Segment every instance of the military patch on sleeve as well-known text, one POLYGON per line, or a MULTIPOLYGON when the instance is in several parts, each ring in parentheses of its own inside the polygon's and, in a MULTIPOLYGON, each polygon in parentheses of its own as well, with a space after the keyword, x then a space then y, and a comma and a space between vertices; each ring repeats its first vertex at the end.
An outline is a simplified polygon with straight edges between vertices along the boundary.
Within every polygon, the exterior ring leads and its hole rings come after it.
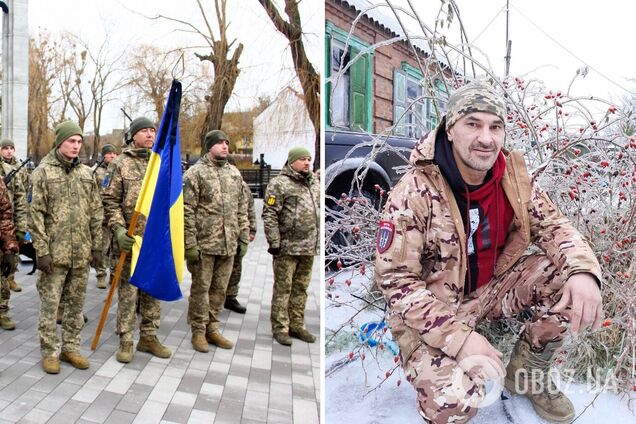
POLYGON ((102 188, 104 189, 108 187, 110 182, 110 175, 111 174, 107 173, 104 178, 102 182, 102 188))
POLYGON ((276 203, 276 196, 274 195, 270 195, 266 201, 267 205, 272 206, 274 206, 276 203))
POLYGON ((380 221, 378 230, 376 238, 376 246, 379 254, 386 252, 391 245, 393 240, 395 227, 391 222, 387 221, 380 221))

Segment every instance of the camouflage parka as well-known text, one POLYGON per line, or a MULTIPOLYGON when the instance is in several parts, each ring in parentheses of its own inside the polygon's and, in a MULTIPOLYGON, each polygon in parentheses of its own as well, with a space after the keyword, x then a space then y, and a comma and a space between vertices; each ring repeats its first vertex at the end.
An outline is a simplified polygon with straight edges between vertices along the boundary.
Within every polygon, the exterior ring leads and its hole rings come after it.
POLYGON ((93 169, 93 175, 96 181, 100 191, 100 193, 104 191, 105 188, 108 184, 108 179, 106 179, 107 174, 110 177, 107 171, 109 165, 104 162, 99 166, 93 169))
POLYGON ((4 254, 18 253, 19 247, 15 234, 15 230, 12 207, 7 188, 2 180, 0 180, 0 250, 1 248, 0 260, 4 254))
MULTIPOLYGON (((107 172, 108 183, 102 190, 102 195, 106 225, 114 232, 116 228, 122 227, 127 230, 132 218, 145 174, 150 155, 151 149, 128 147, 110 163, 107 172)), ((137 220, 134 234, 142 236, 145 229, 146 217, 140 214, 137 220)))
MULTIPOLYGON (((14 179, 19 179, 26 193, 30 192, 30 176, 29 172, 25 166, 15 175, 14 179)), ((2 159, 3 162, 9 165, 13 169, 17 169, 22 164, 18 162, 15 156, 11 160, 7 161, 6 159, 2 159)))
POLYGON ((79 268, 87 266, 91 258, 91 250, 102 250, 102 231, 103 209, 97 186, 92 176, 91 169, 77 161, 72 164, 62 159, 55 148, 47 154, 32 174, 32 197, 29 226, 35 250, 39 256, 51 255, 54 265, 72 268, 79 268))
POLYGON ((245 243, 249 243, 249 229, 247 199, 243 192, 242 176, 236 167, 230 164, 225 160, 213 160, 206 154, 184 174, 184 217, 185 245, 186 249, 196 246, 200 248, 201 252, 209 255, 232 256, 236 254, 239 240, 245 243))
MULTIPOLYGON (((20 177, 21 172, 20 172, 14 176, 7 186, 9 198, 13 207, 14 219, 14 223, 17 231, 27 232, 27 215, 28 207, 25 188, 23 185, 23 178, 20 177)), ((2 162, 0 168, 0 177, 4 178, 8 174, 14 169, 7 162, 2 162)))
POLYGON ((275 177, 268 184, 264 200, 262 215, 265 234, 270 247, 275 248, 280 247, 282 255, 317 255, 319 251, 320 235, 319 210, 320 188, 318 183, 312 176, 306 177, 295 171, 288 165, 275 177))
MULTIPOLYGON (((422 341, 454 358, 477 323, 488 311, 483 311, 465 321, 456 319, 455 314, 463 299, 463 289, 467 268, 466 240, 462 218, 450 186, 433 160, 436 133, 443 130, 444 119, 439 128, 417 143, 409 159, 413 166, 392 189, 384 209, 382 220, 394 228, 393 240, 383 253, 378 253, 375 263, 376 281, 389 306, 388 318, 394 337, 400 340, 402 350, 416 349, 422 341)), ((542 249, 566 279, 574 273, 589 272, 601 282, 601 270, 593 251, 566 217, 562 215, 549 198, 528 175, 522 152, 506 152, 506 169, 501 184, 514 212, 505 245, 498 256, 494 271, 495 278, 509 270, 532 243, 542 249)))

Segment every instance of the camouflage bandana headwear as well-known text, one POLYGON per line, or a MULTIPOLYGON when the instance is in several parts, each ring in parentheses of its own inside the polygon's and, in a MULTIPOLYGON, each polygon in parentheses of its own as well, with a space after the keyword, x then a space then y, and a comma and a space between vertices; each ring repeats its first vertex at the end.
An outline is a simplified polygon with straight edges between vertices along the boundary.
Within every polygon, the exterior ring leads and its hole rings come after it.
POLYGON ((446 116, 446 129, 451 128, 459 119, 468 114, 475 112, 485 112, 494 114, 500 118, 505 122, 506 108, 504 100, 495 90, 492 86, 482 81, 474 81, 460 88, 451 94, 448 103, 448 110, 446 116))

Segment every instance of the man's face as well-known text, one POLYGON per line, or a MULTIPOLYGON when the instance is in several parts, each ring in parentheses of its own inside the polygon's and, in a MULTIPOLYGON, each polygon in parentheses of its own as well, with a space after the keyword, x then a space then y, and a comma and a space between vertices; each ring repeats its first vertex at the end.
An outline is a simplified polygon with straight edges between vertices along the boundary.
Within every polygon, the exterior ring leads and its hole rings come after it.
POLYGON ((3 158, 7 161, 11 161, 14 156, 15 152, 15 151, 14 147, 10 146, 6 146, 8 147, 2 147, 1 150, 1 154, 3 158))
POLYGON ((474 112, 460 118, 447 132, 448 137, 453 143, 453 154, 460 172, 468 184, 480 184, 488 171, 492 168, 503 145, 505 137, 505 129, 503 121, 496 115, 485 112, 474 112), (476 183, 473 181, 482 179, 476 183))
POLYGON ((58 148, 59 153, 67 160, 70 161, 78 157, 79 153, 82 146, 82 137, 78 135, 73 135, 61 143, 58 148))
POLYGON ((153 128, 143 128, 136 133, 133 137, 133 143, 136 148, 142 148, 151 149, 154 143, 156 134, 156 130, 153 128))
POLYGON ((307 174, 309 173, 311 161, 311 157, 307 156, 303 156, 295 161, 291 164, 291 168, 295 171, 300 173, 307 174))
POLYGON ((229 140, 223 140, 212 145, 209 150, 209 154, 210 154, 212 159, 217 159, 221 160, 227 158, 229 151, 229 140))
POLYGON ((109 152, 104 155, 104 161, 106 164, 110 164, 115 157, 117 157, 117 153, 115 152, 109 152))

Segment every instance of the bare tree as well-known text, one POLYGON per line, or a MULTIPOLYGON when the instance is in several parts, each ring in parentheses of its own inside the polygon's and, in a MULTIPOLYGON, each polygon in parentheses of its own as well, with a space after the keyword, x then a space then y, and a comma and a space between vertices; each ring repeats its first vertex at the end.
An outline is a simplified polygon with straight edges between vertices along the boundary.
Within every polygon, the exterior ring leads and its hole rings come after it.
POLYGON ((303 100, 314 128, 316 137, 315 140, 315 156, 314 167, 319 166, 320 160, 320 146, 319 146, 321 126, 320 121, 320 79, 318 74, 313 66, 307 57, 302 38, 303 34, 301 21, 298 6, 299 0, 285 0, 285 12, 287 16, 287 21, 283 18, 276 7, 271 0, 258 0, 265 10, 278 31, 282 33, 289 41, 294 66, 302 87, 304 95, 303 100))
POLYGON ((36 163, 40 160, 43 155, 49 150, 53 136, 48 129, 48 121, 52 88, 56 75, 53 71, 54 66, 53 53, 48 34, 39 34, 38 38, 30 38, 29 43, 29 82, 28 105, 28 151, 36 163))

